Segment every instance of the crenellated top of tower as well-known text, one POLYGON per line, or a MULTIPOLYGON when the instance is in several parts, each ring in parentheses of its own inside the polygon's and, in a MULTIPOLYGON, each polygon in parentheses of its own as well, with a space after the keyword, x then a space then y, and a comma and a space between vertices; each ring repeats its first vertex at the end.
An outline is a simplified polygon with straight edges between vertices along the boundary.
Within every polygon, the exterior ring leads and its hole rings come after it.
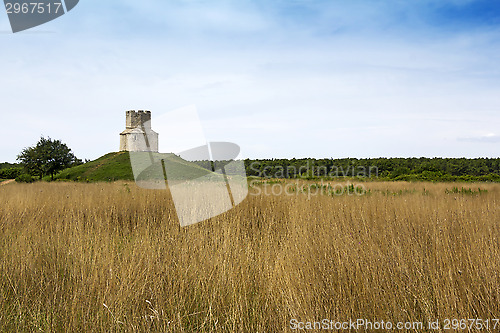
POLYGON ((132 110, 128 110, 130 111, 126 111, 126 128, 128 129, 132 129, 138 127, 143 127, 149 129, 151 128, 151 111, 145 110, 137 110, 139 111, 132 110))

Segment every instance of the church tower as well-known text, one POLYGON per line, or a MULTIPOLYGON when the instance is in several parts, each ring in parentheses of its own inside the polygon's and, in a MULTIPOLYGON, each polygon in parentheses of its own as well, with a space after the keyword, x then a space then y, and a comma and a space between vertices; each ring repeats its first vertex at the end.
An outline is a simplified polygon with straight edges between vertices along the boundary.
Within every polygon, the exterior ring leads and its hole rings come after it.
POLYGON ((151 112, 142 110, 136 111, 132 110, 130 111, 126 111, 126 129, 120 133, 120 151, 127 151, 138 152, 145 151, 158 152, 158 134, 151 129, 151 112))

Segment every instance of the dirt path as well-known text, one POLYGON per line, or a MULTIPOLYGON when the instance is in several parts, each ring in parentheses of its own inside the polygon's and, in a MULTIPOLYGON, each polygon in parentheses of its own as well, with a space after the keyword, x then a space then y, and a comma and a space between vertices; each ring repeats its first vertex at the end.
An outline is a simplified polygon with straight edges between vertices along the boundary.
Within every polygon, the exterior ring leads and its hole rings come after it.
POLYGON ((7 181, 0 182, 0 186, 6 185, 12 183, 16 181, 13 179, 9 180, 5 180, 7 181))

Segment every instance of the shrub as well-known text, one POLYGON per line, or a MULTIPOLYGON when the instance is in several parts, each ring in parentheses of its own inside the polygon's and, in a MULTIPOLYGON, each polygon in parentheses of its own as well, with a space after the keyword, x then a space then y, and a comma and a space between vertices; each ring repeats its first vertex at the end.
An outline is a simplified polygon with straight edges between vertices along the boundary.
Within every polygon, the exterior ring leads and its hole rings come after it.
POLYGON ((32 183, 35 180, 31 175, 27 174, 22 174, 15 178, 16 182, 32 183))
POLYGON ((0 179, 14 179, 20 175, 21 175, 22 171, 22 168, 17 167, 14 167, 10 168, 0 169, 0 179))

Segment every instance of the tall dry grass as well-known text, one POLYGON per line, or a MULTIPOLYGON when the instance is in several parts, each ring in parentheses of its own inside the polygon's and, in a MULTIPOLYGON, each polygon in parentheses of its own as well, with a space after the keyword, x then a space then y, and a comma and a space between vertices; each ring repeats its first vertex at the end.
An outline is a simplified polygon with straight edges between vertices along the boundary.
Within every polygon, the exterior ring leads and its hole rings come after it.
POLYGON ((147 331, 198 332, 290 332, 290 320, 313 321, 325 318, 342 321, 359 318, 389 321, 424 321, 449 318, 476 318, 491 319, 500 317, 500 185, 466 185, 488 189, 487 193, 470 195, 446 193, 454 184, 366 183, 371 193, 364 196, 315 196, 308 199, 306 195, 250 196, 234 210, 191 227, 180 229, 169 193, 162 191, 146 191, 124 183, 107 184, 38 183, 27 185, 11 184, 0 187, 0 331, 137 332, 147 331))

